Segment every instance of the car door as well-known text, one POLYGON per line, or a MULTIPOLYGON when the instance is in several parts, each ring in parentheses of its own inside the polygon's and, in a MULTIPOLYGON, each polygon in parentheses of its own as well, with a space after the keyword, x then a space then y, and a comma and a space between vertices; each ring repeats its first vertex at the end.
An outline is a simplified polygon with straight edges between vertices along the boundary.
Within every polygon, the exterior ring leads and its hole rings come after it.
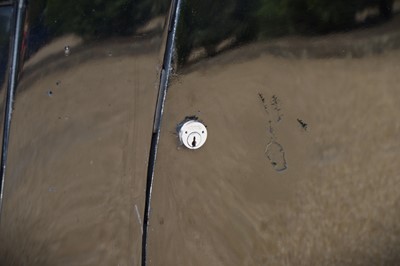
POLYGON ((351 1, 345 2, 311 1, 212 1, 180 0, 170 3, 159 1, 18 1, 14 2, 15 26, 8 91, 3 147, 3 197, 0 228, 0 262, 5 265, 393 265, 399 264, 398 163, 399 103, 399 30, 398 1, 351 1))
POLYGON ((1 240, 0 259, 2 265, 137 265, 141 263, 142 228, 146 191, 147 168, 154 117, 169 21, 170 1, 45 1, 15 1, 14 58, 13 77, 14 86, 9 86, 13 103, 6 115, 11 115, 9 138, 5 140, 8 145, 1 218, 0 236, 1 240))
POLYGON ((284 1, 262 1, 249 3, 242 1, 193 1, 182 1, 176 40, 176 68, 168 90, 154 175, 147 251, 149 265, 394 265, 399 263, 398 247, 399 227, 398 159, 399 151, 399 87, 398 41, 399 31, 398 2, 364 2, 284 1), (201 122, 207 127, 207 140, 200 149, 187 148, 179 137, 182 124, 190 120, 201 122))

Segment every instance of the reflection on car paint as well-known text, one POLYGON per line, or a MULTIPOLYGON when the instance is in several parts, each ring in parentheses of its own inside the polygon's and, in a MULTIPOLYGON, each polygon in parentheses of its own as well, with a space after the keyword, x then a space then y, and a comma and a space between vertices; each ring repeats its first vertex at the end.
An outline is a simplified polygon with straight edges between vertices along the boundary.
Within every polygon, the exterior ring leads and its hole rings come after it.
POLYGON ((399 265, 398 226, 398 165, 400 125, 397 118, 399 112, 398 70, 400 34, 400 1, 349 1, 345 3, 318 1, 299 1, 188 1, 183 4, 176 41, 175 71, 170 80, 154 178, 148 249, 151 265, 399 265), (213 134, 204 148, 192 153, 184 149, 176 149, 176 136, 171 133, 184 114, 194 114, 199 110, 213 134))
POLYGON ((146 198, 146 181, 150 142, 161 67, 165 50, 166 22, 170 1, 160 2, 149 0, 139 2, 102 0, 95 3, 90 1, 30 1, 22 21, 23 48, 17 53, 21 59, 15 93, 6 173, 0 231, 0 265, 124 265, 141 264, 143 224, 141 220, 146 198))

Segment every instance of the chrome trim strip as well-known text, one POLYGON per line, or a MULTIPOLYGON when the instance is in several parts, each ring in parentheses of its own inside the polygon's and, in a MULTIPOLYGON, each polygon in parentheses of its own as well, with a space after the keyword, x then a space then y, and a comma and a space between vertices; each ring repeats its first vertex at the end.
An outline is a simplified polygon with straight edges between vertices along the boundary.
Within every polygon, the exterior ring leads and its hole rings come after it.
POLYGON ((19 53, 21 42, 22 31, 24 15, 26 6, 24 0, 19 0, 18 5, 16 12, 16 16, 14 36, 11 47, 12 51, 12 56, 7 91, 6 102, 6 106, 4 118, 4 124, 2 146, 2 152, 1 163, 0 176, 1 180, 0 191, 0 216, 3 199, 3 194, 5 175, 6 166, 7 158, 7 152, 10 134, 10 129, 13 107, 13 103, 18 74, 18 63, 20 58, 19 53))
POLYGON ((157 154, 157 150, 160 136, 160 131, 161 123, 166 97, 171 68, 174 49, 174 43, 178 22, 181 0, 173 0, 171 4, 171 12, 170 21, 164 58, 163 67, 161 72, 159 93, 158 96, 156 110, 154 120, 153 135, 152 135, 147 174, 146 193, 145 206, 144 210, 143 223, 142 248, 142 266, 147 265, 147 239, 149 219, 151 208, 151 200, 154 176, 154 172, 157 154))

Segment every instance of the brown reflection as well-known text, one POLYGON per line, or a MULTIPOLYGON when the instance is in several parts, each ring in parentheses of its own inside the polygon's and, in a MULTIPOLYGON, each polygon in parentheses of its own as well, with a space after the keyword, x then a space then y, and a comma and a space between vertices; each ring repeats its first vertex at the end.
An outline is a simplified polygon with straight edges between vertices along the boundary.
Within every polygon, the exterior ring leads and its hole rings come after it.
POLYGON ((101 35, 98 39, 68 32, 58 35, 35 20, 46 16, 46 12, 36 16, 32 10, 39 7, 30 5, 27 41, 29 45, 16 92, 10 139, 0 231, 0 265, 127 265, 140 264, 142 223, 144 209, 147 164, 159 78, 159 74, 164 47, 163 30, 166 12, 160 13, 137 25, 131 25, 133 29, 141 28, 141 33, 101 35), (42 25, 43 29, 37 29, 32 25, 42 25), (69 46, 69 54, 65 53, 65 46, 69 46), (153 18, 158 21, 154 27, 153 18))
MULTIPOLYGON (((339 33, 310 37, 286 37, 272 41, 257 41, 221 52, 213 57, 186 62, 172 81, 168 92, 155 174, 150 222, 148 257, 151 265, 396 265, 400 263, 398 242, 400 238, 398 184, 400 180, 398 158, 400 151, 399 140, 400 124, 398 120, 400 95, 398 87, 399 81, 398 14, 391 21, 368 28, 355 29, 346 33, 339 33), (204 147, 195 151, 185 149, 174 134, 176 126, 184 117, 196 114, 207 126, 208 138, 204 147), (276 166, 283 165, 284 159, 287 165, 286 170, 276 166), (324 51, 340 51, 343 55, 324 51)), ((190 28, 194 34, 201 29, 197 23, 190 28)))

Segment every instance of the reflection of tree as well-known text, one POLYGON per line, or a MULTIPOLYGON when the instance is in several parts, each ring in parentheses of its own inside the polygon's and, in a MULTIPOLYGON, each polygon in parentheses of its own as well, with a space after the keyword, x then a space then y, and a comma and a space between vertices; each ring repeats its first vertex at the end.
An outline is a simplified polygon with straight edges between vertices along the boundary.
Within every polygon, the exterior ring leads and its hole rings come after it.
POLYGON ((213 1, 215 0, 187 0, 182 2, 181 13, 178 28, 178 39, 177 46, 180 54, 179 59, 179 63, 184 63, 193 47, 204 47, 209 55, 215 54, 217 45, 222 41, 234 35, 239 40, 246 40, 255 37, 256 31, 256 24, 253 18, 255 18, 252 14, 256 8, 255 1, 223 0, 213 1), (181 39, 184 43, 179 42, 181 39))
POLYGON ((107 0, 71 0, 67 1, 51 0, 40 0, 47 1, 47 7, 45 13, 46 18, 45 23, 55 34, 68 33, 74 33, 86 37, 103 37, 115 35, 125 35, 133 33, 135 29, 153 17, 162 13, 165 13, 168 8, 168 1, 158 0, 115 0, 111 1, 107 0))
POLYGON ((73 33, 87 39, 93 39, 104 38, 114 36, 124 36, 134 33, 141 26, 156 16, 167 13, 170 1, 160 0, 70 0, 36 0, 30 2, 28 10, 29 30, 29 49, 27 53, 28 56, 35 52, 52 38, 67 33, 73 33))
POLYGON ((0 86, 3 84, 5 76, 8 58, 9 51, 10 29, 10 24, 12 9, 11 7, 3 7, 1 8, 0 9, 0 86))
POLYGON ((288 34, 318 34, 341 30, 347 30, 354 26, 356 12, 371 6, 378 8, 382 17, 386 19, 391 17, 392 12, 393 0, 272 0, 255 0, 251 1, 235 0, 187 0, 183 2, 177 40, 178 58, 179 64, 184 64, 192 50, 197 47, 203 47, 209 56, 215 54, 217 45, 228 38, 234 38, 237 43, 257 38, 278 36, 288 34))
POLYGON ((166 13, 169 6, 169 1, 159 0, 138 0, 134 1, 130 0, 71 0, 67 1, 59 0, 36 0, 31 3, 29 7, 29 18, 31 28, 42 28, 38 31, 44 32, 45 30, 49 35, 55 36, 67 33, 74 33, 86 38, 115 36, 131 34, 139 27, 155 16, 166 13))
POLYGON ((361 10, 369 6, 379 6, 382 17, 388 18, 391 16, 393 0, 337 0, 333 1, 329 0, 261 0, 261 6, 257 13, 262 29, 263 35, 294 33, 317 34, 337 30, 344 30, 348 29, 354 25, 356 12, 361 10))

